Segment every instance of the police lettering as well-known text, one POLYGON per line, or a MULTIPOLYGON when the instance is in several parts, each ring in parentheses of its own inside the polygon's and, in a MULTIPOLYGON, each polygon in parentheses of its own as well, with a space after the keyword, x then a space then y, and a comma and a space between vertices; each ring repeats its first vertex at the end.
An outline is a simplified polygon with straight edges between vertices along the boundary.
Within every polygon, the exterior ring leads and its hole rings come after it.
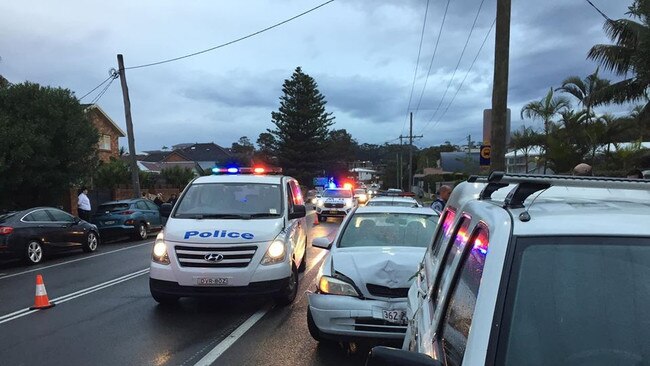
POLYGON ((222 230, 215 230, 214 232, 210 232, 188 231, 185 232, 184 239, 188 239, 191 237, 198 236, 202 238, 207 238, 211 237, 218 238, 241 238, 247 240, 252 240, 255 236, 251 233, 241 233, 232 231, 222 230))

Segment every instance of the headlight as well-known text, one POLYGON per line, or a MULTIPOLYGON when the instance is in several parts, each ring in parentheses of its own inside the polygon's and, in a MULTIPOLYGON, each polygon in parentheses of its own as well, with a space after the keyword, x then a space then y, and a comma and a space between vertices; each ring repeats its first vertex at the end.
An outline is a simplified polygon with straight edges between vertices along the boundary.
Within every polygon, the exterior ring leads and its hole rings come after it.
POLYGON ((162 264, 169 264, 170 262, 167 251, 167 247, 164 241, 164 236, 161 231, 157 236, 153 247, 152 258, 154 262, 162 264))
POLYGON ((285 258, 286 251, 284 242, 276 239, 272 242, 267 251, 261 262, 262 265, 267 265, 279 263, 283 262, 285 258))
POLYGON ((359 201, 361 202, 365 202, 367 199, 367 195, 365 194, 360 194, 358 198, 359 201))
POLYGON ((319 199, 318 201, 317 199, 317 206, 322 207, 324 204, 323 200, 319 199))
POLYGON ((326 276, 321 276, 319 282, 318 288, 320 293, 327 294, 359 297, 358 293, 352 284, 332 277, 326 276))

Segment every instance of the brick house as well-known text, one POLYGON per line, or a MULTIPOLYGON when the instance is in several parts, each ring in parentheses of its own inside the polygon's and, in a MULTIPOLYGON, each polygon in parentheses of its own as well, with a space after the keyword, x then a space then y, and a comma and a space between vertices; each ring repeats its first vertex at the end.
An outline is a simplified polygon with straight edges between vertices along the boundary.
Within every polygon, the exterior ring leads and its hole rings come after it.
POLYGON ((88 117, 91 122, 99 132, 98 153, 99 159, 104 162, 108 162, 111 157, 119 158, 119 147, 118 138, 127 136, 126 135, 123 130, 96 104, 85 104, 83 106, 88 117))

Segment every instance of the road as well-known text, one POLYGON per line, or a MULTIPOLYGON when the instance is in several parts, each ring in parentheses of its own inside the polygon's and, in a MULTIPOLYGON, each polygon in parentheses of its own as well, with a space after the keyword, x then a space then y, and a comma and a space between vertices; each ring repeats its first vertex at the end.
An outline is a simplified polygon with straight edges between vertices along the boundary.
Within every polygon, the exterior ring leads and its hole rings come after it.
MULTIPOLYGON (((332 220, 309 228, 308 269, 301 275, 299 296, 290 307, 276 309, 268 299, 226 300, 182 299, 177 307, 161 307, 150 297, 148 286, 148 268, 152 241, 106 243, 94 254, 71 253, 51 259, 36 267, 27 267, 15 262, 0 262, 0 364, 5 365, 193 365, 363 365, 366 348, 352 352, 342 345, 320 345, 310 337, 306 326, 307 290, 315 289, 315 278, 325 251, 311 246, 311 239, 321 236, 334 236, 340 222, 332 220), (33 304, 36 274, 42 274, 49 298, 57 303, 54 308, 32 312, 27 308, 33 304)), ((314 221, 311 213, 307 221, 314 221)))

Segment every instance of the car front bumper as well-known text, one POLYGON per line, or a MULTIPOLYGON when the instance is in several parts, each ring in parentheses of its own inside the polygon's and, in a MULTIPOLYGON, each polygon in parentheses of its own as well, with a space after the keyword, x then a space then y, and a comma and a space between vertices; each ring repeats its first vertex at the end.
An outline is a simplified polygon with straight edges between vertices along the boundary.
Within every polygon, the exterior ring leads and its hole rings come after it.
POLYGON ((137 233, 135 225, 121 225, 119 226, 108 226, 98 227, 101 236, 110 237, 129 235, 137 233))
POLYGON ((342 217, 346 216, 349 211, 352 209, 350 208, 334 208, 316 207, 316 211, 318 215, 322 216, 331 217, 342 217))
POLYGON ((151 291, 173 296, 186 297, 221 297, 246 296, 267 295, 277 293, 287 286, 289 278, 276 280, 256 282, 252 282, 247 286, 225 286, 221 287, 215 286, 180 286, 177 282, 160 280, 150 278, 149 283, 151 291))
POLYGON ((316 325, 324 338, 341 339, 380 339, 403 340, 407 328, 406 324, 389 323, 383 319, 383 310, 406 310, 406 299, 397 299, 390 301, 363 299, 347 296, 328 295, 312 293, 309 296, 309 310, 316 325))

